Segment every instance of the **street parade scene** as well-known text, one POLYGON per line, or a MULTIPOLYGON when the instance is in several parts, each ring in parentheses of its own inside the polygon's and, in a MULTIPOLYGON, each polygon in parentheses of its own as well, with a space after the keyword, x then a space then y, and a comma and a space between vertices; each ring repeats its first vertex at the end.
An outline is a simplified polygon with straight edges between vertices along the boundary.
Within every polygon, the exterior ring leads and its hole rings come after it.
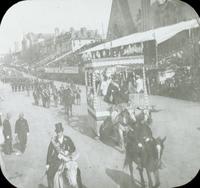
POLYGON ((200 19, 194 9, 182 1, 174 0, 83 0, 48 2, 44 0, 36 1, 27 0, 15 5, 7 11, 0 26, 0 166, 3 174, 9 183, 16 187, 23 188, 143 188, 165 188, 178 187, 188 183, 195 177, 199 170, 200 145, 200 19))

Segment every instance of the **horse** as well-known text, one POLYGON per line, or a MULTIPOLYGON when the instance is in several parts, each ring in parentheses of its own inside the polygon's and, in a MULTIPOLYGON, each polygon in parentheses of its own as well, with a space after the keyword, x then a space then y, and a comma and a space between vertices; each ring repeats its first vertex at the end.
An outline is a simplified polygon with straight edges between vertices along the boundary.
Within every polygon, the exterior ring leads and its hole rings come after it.
POLYGON ((142 187, 145 187, 145 183, 143 174, 143 170, 145 169, 147 174, 148 180, 149 188, 158 187, 160 186, 159 171, 159 169, 161 165, 161 160, 164 149, 164 143, 166 139, 166 137, 165 136, 162 140, 159 136, 158 138, 148 137, 144 138, 144 142, 141 143, 140 140, 138 143, 138 133, 139 132, 130 130, 128 133, 127 137, 126 152, 124 164, 124 167, 128 166, 129 168, 130 173, 132 181, 134 181, 133 172, 133 161, 137 166, 138 164, 137 170, 138 168, 141 180, 141 183, 142 187), (151 173, 153 173, 155 178, 155 184, 153 187, 153 182, 151 177, 151 173))
POLYGON ((100 137, 102 140, 105 139, 110 138, 114 141, 115 141, 118 146, 123 150, 125 149, 126 134, 127 134, 128 127, 129 127, 133 126, 136 120, 135 118, 134 120, 134 115, 129 113, 130 112, 126 109, 119 111, 115 118, 111 117, 108 117, 101 126, 100 129, 100 137))
POLYGON ((54 184, 53 188, 82 188, 82 184, 78 178, 80 178, 80 171, 78 167, 78 163, 75 161, 78 159, 79 155, 75 154, 72 158, 69 158, 65 156, 62 157, 63 161, 60 166, 54 177, 54 184), (79 174, 76 173, 78 172, 79 174))

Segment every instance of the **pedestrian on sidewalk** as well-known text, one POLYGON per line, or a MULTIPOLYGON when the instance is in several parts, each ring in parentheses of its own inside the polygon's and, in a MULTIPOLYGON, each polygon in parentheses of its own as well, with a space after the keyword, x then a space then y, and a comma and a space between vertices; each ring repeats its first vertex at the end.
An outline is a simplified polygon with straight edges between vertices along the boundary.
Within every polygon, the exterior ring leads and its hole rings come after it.
MULTIPOLYGON (((15 127, 15 133, 17 138, 19 142, 19 149, 23 154, 26 148, 27 142, 27 137, 29 134, 29 126, 27 121, 24 117, 24 114, 22 113, 19 114, 19 118, 16 122, 15 127)), ((19 154, 18 152, 17 154, 19 154)))
POLYGON ((2 155, 4 140, 5 142, 3 133, 3 129, 2 118, 1 120, 2 113, 0 113, 0 168, 4 175, 4 177, 6 172, 5 166, 2 155))
POLYGON ((10 121, 10 114, 8 113, 7 112, 5 120, 3 122, 3 133, 5 141, 4 146, 4 150, 5 154, 6 154, 10 155, 13 151, 12 144, 12 133, 10 121))
POLYGON ((81 103, 81 90, 77 85, 77 96, 76 94, 77 100, 77 104, 80 105, 81 103))
POLYGON ((58 92, 56 86, 53 92, 53 96, 55 107, 59 106, 58 105, 58 92))
POLYGON ((4 141, 3 129, 2 118, 2 114, 0 111, 0 150, 1 152, 1 147, 3 144, 5 140, 4 141))

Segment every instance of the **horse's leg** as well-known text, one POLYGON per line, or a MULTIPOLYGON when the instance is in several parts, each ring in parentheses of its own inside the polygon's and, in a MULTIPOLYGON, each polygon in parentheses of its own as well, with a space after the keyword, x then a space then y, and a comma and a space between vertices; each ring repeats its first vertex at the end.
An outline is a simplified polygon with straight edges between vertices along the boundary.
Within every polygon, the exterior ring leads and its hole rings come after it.
POLYGON ((139 168, 139 170, 138 168, 141 180, 141 184, 143 188, 145 187, 145 183, 143 173, 143 168, 139 168))
POLYGON ((133 170, 133 166, 132 161, 129 165, 129 169, 131 177, 132 182, 134 182, 133 170))
POLYGON ((155 180, 155 186, 154 187, 156 188, 160 186, 160 181, 159 174, 159 170, 157 170, 152 174, 154 174, 155 180))
POLYGON ((153 182, 152 181, 150 172, 146 169, 146 171, 148 179, 149 188, 152 188, 153 186, 153 182))
POLYGON ((119 127, 118 131, 120 140, 120 146, 123 151, 124 151, 125 147, 124 145, 124 141, 123 130, 122 131, 119 127))
POLYGON ((67 107, 65 103, 64 105, 65 115, 67 112, 67 107))
POLYGON ((77 188, 82 188, 83 186, 82 185, 81 172, 79 168, 77 170, 77 188))

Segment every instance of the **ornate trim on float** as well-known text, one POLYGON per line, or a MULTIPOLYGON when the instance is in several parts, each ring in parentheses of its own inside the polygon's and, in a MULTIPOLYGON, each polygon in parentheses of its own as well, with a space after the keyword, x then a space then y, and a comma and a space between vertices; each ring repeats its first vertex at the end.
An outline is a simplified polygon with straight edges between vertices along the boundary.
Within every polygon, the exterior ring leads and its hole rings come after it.
POLYGON ((105 120, 105 118, 109 117, 110 115, 110 111, 105 111, 107 110, 102 111, 98 111, 100 112, 96 111, 90 107, 88 105, 88 112, 94 119, 98 121, 105 120))
POLYGON ((85 68, 101 67, 105 66, 105 67, 117 65, 136 65, 140 64, 140 65, 142 64, 143 66, 144 62, 144 57, 142 56, 132 56, 128 57, 123 57, 109 58, 93 59, 91 62, 91 63, 85 65, 85 68))

